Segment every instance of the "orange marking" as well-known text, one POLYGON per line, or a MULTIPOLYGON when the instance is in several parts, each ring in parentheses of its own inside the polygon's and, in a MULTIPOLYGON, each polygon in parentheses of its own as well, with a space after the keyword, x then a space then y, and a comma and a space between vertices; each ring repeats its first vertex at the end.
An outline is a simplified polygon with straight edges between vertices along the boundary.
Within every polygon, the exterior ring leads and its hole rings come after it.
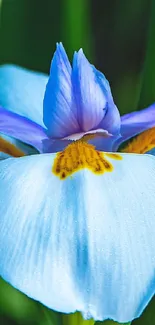
MULTIPOLYGON (((112 164, 106 159, 106 154, 108 157, 108 154, 103 152, 97 151, 94 146, 87 143, 79 140, 74 142, 66 147, 62 152, 57 153, 52 169, 52 172, 61 179, 65 179, 69 176, 70 176, 74 173, 85 168, 89 169, 90 170, 94 173, 98 175, 104 174, 106 172, 110 172, 114 169, 113 168, 112 164)), ((114 159, 115 154, 112 154, 112 158, 109 153, 109 157, 114 159)), ((116 160, 119 155, 117 153, 116 155, 116 160)))
POLYGON ((112 159, 118 160, 122 160, 123 159, 122 156, 116 153, 106 153, 106 156, 112 159))
POLYGON ((146 131, 145 131, 139 135, 130 142, 127 145, 122 151, 122 152, 129 153, 138 153, 143 154, 147 152, 155 147, 155 127, 154 127, 150 129, 146 131))
POLYGON ((25 156, 24 152, 19 149, 14 145, 5 140, 1 137, 0 138, 0 151, 14 157, 20 157, 25 156))

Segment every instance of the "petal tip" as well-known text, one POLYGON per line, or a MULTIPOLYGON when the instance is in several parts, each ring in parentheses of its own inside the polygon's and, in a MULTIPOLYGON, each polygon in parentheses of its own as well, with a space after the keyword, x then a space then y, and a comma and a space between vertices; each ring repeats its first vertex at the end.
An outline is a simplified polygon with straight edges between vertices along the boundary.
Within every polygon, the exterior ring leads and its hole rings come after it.
POLYGON ((65 49, 62 42, 57 42, 56 45, 56 52, 57 50, 61 52, 62 51, 66 52, 65 51, 65 49))
POLYGON ((57 42, 56 45, 56 49, 55 51, 51 62, 50 73, 50 75, 52 71, 52 67, 56 65, 57 66, 61 65, 65 65, 69 73, 71 72, 71 67, 67 54, 63 45, 62 42, 57 42))
POLYGON ((81 47, 77 53, 77 55, 80 61, 81 60, 82 61, 83 60, 87 61, 89 63, 88 59, 86 57, 82 48, 81 47))

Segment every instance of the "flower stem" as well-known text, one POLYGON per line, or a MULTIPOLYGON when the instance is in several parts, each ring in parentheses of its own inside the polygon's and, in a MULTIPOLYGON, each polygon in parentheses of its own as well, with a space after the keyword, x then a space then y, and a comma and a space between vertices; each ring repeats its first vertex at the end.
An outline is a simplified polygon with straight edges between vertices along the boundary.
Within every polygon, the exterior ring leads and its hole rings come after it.
POLYGON ((95 325, 130 325, 131 323, 132 322, 124 323, 119 323, 112 320, 106 320, 102 322, 96 322, 95 325))
POLYGON ((84 320, 82 316, 79 312, 77 312, 73 314, 64 314, 63 317, 63 325, 94 325, 95 323, 96 322, 92 319, 88 320, 84 320))

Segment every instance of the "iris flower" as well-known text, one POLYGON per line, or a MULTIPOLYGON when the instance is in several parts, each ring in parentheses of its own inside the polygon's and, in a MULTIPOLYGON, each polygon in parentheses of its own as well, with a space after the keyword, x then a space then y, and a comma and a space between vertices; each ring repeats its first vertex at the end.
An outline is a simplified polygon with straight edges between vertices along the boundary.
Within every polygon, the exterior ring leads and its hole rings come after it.
MULTIPOLYGON (((130 322, 141 314, 155 292, 155 156, 147 154, 114 153, 122 142, 142 132, 134 143, 128 145, 127 151, 132 153, 139 142, 142 153, 155 149, 154 138, 155 114, 154 105, 142 111, 125 115, 121 118, 113 100, 109 84, 102 73, 89 63, 81 50, 74 54, 72 69, 62 44, 58 44, 52 61, 50 75, 48 81, 46 76, 38 75, 13 67, 2 67, 0 75, 5 85, 1 88, 0 131, 4 135, 20 141, 35 148, 40 153, 23 157, 6 159, 0 163, 0 275, 13 286, 30 297, 37 300, 52 309, 67 314, 80 311, 84 319, 104 320, 111 319, 120 322, 130 322), (14 74, 15 81, 13 87, 18 90, 14 93, 16 100, 13 104, 6 79, 9 73, 14 74), (47 81, 43 104, 43 113, 40 107, 46 82, 47 81), (25 84, 27 88, 27 96, 25 92, 25 84)), ((3 152, 6 140, 2 135, 3 152)))
MULTIPOLYGON (((117 108, 114 102, 109 84, 105 76, 92 65, 88 62, 81 49, 77 54, 75 51, 72 68, 66 53, 60 42, 53 57, 49 77, 43 74, 35 73, 17 67, 4 65, 0 69, 0 132, 8 136, 12 136, 11 141, 26 153, 39 153, 55 152, 62 150, 70 143, 74 140, 90 136, 88 142, 95 145, 96 149, 108 151, 116 151, 121 143, 146 130, 155 126, 155 104, 141 111, 128 114, 121 117, 117 108), (23 143, 29 145, 24 148, 23 143)), ((1 148, 2 153, 5 148, 1 148)))

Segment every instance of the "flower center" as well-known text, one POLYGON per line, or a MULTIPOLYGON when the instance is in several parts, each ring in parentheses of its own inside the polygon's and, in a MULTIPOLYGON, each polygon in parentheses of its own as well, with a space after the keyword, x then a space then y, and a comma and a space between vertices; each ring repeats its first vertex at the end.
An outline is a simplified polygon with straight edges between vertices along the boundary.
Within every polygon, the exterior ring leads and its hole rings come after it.
POLYGON ((114 159, 121 160, 122 158, 120 155, 116 154, 110 154, 102 152, 95 150, 95 147, 83 141, 76 141, 68 145, 64 150, 64 151, 57 153, 52 169, 52 172, 61 179, 65 179, 69 176, 70 176, 74 173, 85 168, 89 169, 89 170, 98 175, 103 174, 106 172, 111 172, 113 169, 113 165, 107 159, 107 157, 114 159))
POLYGON ((131 153, 138 153, 143 154, 149 151, 155 147, 155 127, 150 129, 146 131, 145 131, 139 135, 137 137, 127 144, 127 145, 122 151, 122 152, 131 153))
POLYGON ((25 156, 24 152, 19 149, 14 145, 5 140, 1 137, 0 138, 0 152, 2 152, 10 155, 14 157, 20 157, 25 156))

